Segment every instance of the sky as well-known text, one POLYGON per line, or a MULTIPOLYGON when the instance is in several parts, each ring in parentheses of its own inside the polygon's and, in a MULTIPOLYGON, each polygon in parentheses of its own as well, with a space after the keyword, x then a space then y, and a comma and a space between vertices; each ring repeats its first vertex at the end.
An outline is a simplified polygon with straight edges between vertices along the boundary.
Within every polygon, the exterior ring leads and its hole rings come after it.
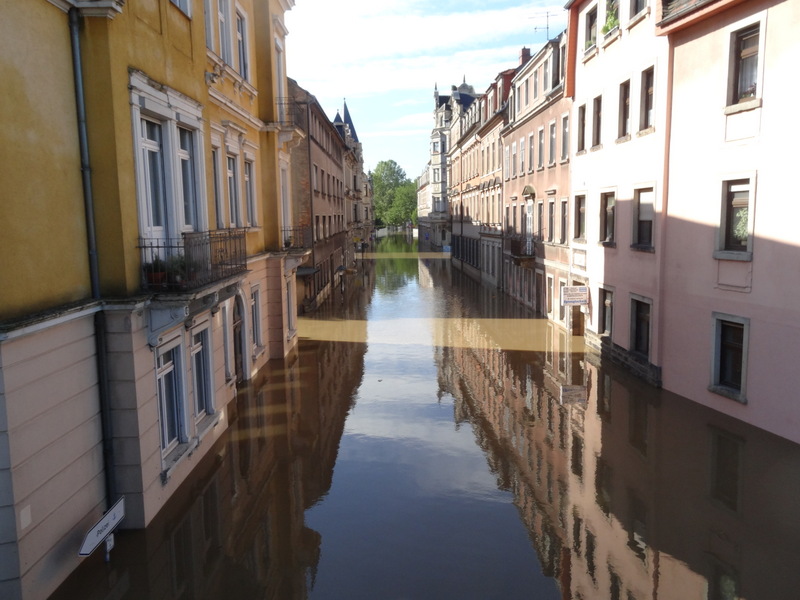
POLYGON ((465 80, 479 93, 484 93, 498 73, 517 66, 521 49, 528 46, 535 55, 549 37, 553 38, 566 28, 565 2, 510 0, 295 0, 295 5, 285 16, 289 33, 286 43, 287 74, 316 98, 332 121, 346 102, 364 153, 365 171, 373 170, 380 161, 395 160, 411 180, 422 174, 429 158, 429 141, 433 124, 434 86, 444 95, 465 80))

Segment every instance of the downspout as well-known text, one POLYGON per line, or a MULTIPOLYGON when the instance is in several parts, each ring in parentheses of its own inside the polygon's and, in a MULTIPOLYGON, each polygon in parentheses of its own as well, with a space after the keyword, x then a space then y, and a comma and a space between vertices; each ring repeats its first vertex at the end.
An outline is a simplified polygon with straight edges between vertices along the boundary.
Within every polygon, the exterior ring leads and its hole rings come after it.
MULTIPOLYGON (((80 40, 80 17, 78 8, 71 7, 68 14, 73 67, 74 88, 75 92, 83 194, 87 239, 92 300, 101 304, 101 299, 95 220, 86 118, 86 110, 80 40)), ((116 499, 116 491, 114 469, 108 366, 107 361, 107 342, 105 313, 101 305, 94 318, 95 332, 95 346, 98 374, 98 387, 100 406, 106 501, 109 508, 116 499)))

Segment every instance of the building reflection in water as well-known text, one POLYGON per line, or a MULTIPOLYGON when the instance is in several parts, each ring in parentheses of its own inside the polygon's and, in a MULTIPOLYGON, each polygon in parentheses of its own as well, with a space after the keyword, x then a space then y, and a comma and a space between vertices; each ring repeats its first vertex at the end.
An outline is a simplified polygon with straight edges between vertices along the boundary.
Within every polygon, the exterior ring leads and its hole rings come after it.
MULTIPOLYGON (((494 306, 500 316, 510 315, 493 293, 455 272, 460 287, 472 288, 471 302, 453 302, 454 313, 441 326, 441 370, 446 391, 454 396, 456 419, 471 422, 501 487, 511 490, 546 574, 557 579, 563 598, 658 599, 797 598, 800 587, 800 521, 797 502, 800 495, 800 447, 680 397, 656 389, 599 360, 557 324, 541 320, 534 327, 546 333, 538 351, 503 351, 504 344, 485 323, 494 306)), ((431 270, 426 276, 435 281, 441 274, 431 270)))
MULTIPOLYGON (((105 565, 100 550, 86 560, 50 598, 54 600, 122 598, 126 600, 231 598, 297 600, 305 599, 314 580, 321 540, 318 533, 304 525, 304 512, 328 492, 344 423, 363 373, 365 344, 342 341, 303 341, 296 353, 281 361, 273 361, 237 393, 236 409, 229 414, 230 428, 195 470, 193 475, 145 531, 117 531, 111 562, 105 565)), ((354 322, 363 321, 375 277, 368 266, 349 279, 349 288, 341 290, 348 315, 354 322)))

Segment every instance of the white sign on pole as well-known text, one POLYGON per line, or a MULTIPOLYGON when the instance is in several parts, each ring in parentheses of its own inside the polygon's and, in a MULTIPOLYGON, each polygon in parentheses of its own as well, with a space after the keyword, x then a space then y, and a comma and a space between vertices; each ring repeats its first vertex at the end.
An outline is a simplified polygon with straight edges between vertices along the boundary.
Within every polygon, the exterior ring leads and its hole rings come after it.
POLYGON ((88 556, 108 537, 124 518, 125 512, 124 496, 119 499, 91 529, 87 534, 83 543, 79 551, 79 556, 88 556))
POLYGON ((589 290, 588 286, 566 286, 562 288, 561 302, 562 306, 573 305, 588 305, 589 301, 589 290))

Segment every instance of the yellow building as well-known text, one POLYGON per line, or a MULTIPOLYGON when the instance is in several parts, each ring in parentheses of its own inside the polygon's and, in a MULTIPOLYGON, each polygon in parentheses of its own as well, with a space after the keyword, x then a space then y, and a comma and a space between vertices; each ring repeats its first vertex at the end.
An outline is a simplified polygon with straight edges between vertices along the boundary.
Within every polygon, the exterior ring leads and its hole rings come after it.
POLYGON ((300 139, 286 91, 284 14, 295 0, 33 0, 5 4, 0 22, 0 65, 5 76, 0 112, 4 128, 0 213, 4 228, 0 266, 0 592, 2 598, 46 598, 79 562, 78 550, 88 530, 119 497, 125 497, 124 528, 146 527, 228 425, 235 392, 271 358, 284 357, 296 349, 296 270, 307 250, 282 250, 282 231, 291 228, 289 147, 300 139))

